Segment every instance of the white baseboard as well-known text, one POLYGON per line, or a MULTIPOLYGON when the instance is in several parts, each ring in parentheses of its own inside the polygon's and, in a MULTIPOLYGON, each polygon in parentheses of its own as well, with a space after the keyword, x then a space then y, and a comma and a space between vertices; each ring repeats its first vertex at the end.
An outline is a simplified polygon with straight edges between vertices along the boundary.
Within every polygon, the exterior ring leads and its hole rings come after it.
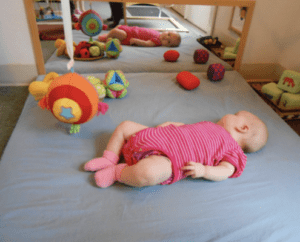
POLYGON ((239 72, 246 80, 249 79, 279 79, 285 69, 285 68, 280 65, 281 64, 273 63, 262 63, 260 64, 242 64, 239 72))
POLYGON ((14 64, 10 64, 8 65, 0 65, 0 86, 21 86, 28 85, 33 81, 35 80, 38 75, 35 65, 24 65, 14 64))

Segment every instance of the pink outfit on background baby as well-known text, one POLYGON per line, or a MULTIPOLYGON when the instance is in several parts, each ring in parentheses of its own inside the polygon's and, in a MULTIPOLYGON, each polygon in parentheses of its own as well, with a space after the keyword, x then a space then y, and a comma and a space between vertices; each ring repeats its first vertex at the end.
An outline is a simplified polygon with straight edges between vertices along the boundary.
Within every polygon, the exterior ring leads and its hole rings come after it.
POLYGON ((133 38, 134 38, 146 41, 150 40, 157 46, 161 46, 162 44, 159 38, 160 34, 161 33, 155 30, 141 27, 121 25, 116 28, 118 28, 125 31, 127 34, 127 38, 120 43, 123 45, 130 45, 130 39, 133 38))
POLYGON ((172 168, 173 172, 171 177, 161 184, 171 184, 186 177, 184 173, 181 169, 187 162, 192 161, 200 163, 210 166, 217 166, 222 161, 226 161, 230 163, 235 167, 235 171, 231 177, 239 177, 242 173, 245 167, 247 160, 247 158, 240 146, 224 128, 214 123, 205 121, 193 124, 179 126, 171 125, 163 127, 152 128, 148 128, 141 131, 132 136, 124 145, 122 150, 125 160, 128 165, 133 165, 146 156, 149 151, 151 156, 152 155, 151 151, 158 151, 168 157, 172 163, 172 168))

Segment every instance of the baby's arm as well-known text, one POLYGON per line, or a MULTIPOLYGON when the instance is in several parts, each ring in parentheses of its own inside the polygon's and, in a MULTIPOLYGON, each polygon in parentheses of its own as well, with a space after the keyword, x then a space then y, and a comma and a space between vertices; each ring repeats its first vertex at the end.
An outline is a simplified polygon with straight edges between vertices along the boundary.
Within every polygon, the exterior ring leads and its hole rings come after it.
POLYGON ((165 122, 161 124, 156 127, 164 127, 172 124, 176 126, 181 126, 186 124, 179 122, 165 122))
POLYGON ((190 176, 193 178, 202 178, 214 181, 221 181, 226 179, 231 176, 234 172, 235 171, 235 167, 230 163, 225 161, 219 162, 221 163, 217 166, 206 166, 200 163, 192 162, 192 161, 187 163, 187 165, 182 168, 182 169, 186 171, 185 175, 190 176))
POLYGON ((134 38, 131 38, 130 41, 130 45, 133 45, 145 47, 155 47, 155 43, 150 40, 146 41, 134 38))

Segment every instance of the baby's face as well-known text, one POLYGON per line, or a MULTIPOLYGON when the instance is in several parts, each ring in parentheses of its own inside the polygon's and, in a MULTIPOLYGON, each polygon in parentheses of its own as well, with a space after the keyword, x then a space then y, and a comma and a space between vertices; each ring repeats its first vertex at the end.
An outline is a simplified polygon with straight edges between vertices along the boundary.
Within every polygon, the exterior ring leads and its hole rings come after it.
POLYGON ((179 44, 179 38, 177 33, 175 32, 169 31, 165 31, 167 32, 162 32, 160 35, 160 39, 163 47, 164 46, 171 47, 174 46, 178 46, 179 44))
POLYGON ((249 122, 254 121, 255 117, 254 115, 246 111, 240 111, 235 114, 228 114, 224 116, 216 123, 223 127, 227 130, 229 131, 233 129, 240 124, 249 122))

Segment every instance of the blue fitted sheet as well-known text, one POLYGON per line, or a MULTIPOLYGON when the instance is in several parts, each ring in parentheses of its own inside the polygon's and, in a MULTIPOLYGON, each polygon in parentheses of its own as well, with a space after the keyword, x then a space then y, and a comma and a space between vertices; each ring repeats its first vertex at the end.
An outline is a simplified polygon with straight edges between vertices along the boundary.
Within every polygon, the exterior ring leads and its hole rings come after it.
MULTIPOLYGON (((110 59, 106 56, 102 59, 91 61, 75 61, 74 67, 77 73, 103 73, 112 69, 117 70, 121 70, 126 73, 147 72, 168 72, 189 71, 193 71, 197 72, 202 71, 207 71, 209 64, 219 63, 223 64, 226 70, 232 70, 231 66, 210 52, 209 59, 206 64, 196 64, 193 59, 194 51, 197 49, 207 49, 196 41, 197 37, 193 34, 185 33, 181 33, 182 39, 181 45, 177 48, 161 47, 143 47, 123 46, 123 50, 120 54, 119 58, 115 59, 110 59), (166 51, 172 49, 179 51, 180 56, 176 62, 169 62, 165 61, 163 56, 166 51)), ((45 64, 46 72, 56 72, 61 74, 67 72, 66 66, 69 60, 67 56, 62 56, 56 57, 56 50, 45 64)), ((88 41, 89 37, 85 35, 80 31, 73 30, 73 39, 77 44, 81 41, 88 41)), ((107 33, 107 31, 102 31, 101 34, 107 33)), ((97 41, 97 36, 92 38, 97 41)))
MULTIPOLYGON (((228 71, 221 82, 213 83, 207 80, 205 73, 193 73, 201 79, 200 87, 191 91, 186 91, 176 83, 176 73, 127 73, 126 76, 130 83, 127 96, 122 99, 104 99, 110 108, 106 115, 97 117, 82 125, 80 133, 72 136, 67 133, 69 126, 56 120, 49 111, 41 110, 32 96, 28 97, 19 120, 1 159, 0 170, 0 241, 41 241, 45 242, 62 241, 78 242, 87 241, 126 241, 130 242, 149 241, 292 241, 299 241, 300 209, 300 180, 299 137, 248 85, 238 72, 228 71), (135 188, 118 183, 104 190, 95 186, 92 173, 82 171, 82 165, 87 161, 97 156, 101 156, 111 134, 118 124, 125 120, 130 120, 150 126, 154 126, 166 121, 192 123, 204 120, 216 121, 226 113, 234 113, 240 110, 247 110, 259 116, 268 126, 270 135, 268 143, 261 151, 248 155, 248 161, 244 172, 241 177, 220 182, 186 179, 171 185, 135 188)), ((105 74, 97 74, 102 80, 105 74)))

